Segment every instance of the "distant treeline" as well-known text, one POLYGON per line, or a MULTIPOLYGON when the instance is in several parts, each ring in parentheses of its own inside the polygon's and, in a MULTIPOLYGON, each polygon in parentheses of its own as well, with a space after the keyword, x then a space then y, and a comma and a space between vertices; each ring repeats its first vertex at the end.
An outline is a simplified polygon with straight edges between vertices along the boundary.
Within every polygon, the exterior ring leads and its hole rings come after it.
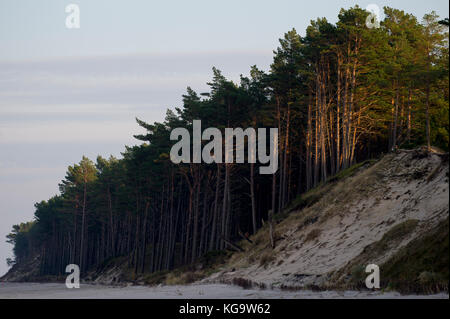
POLYGON ((9 264, 20 263, 33 256, 41 256, 41 274, 62 274, 69 263, 79 264, 82 272, 123 255, 136 273, 164 270, 190 263, 208 251, 221 250, 248 233, 254 233, 266 222, 273 226, 272 218, 283 211, 292 199, 323 182, 354 163, 400 147, 407 148, 419 145, 433 145, 447 150, 449 139, 449 82, 448 19, 440 21, 434 13, 426 15, 420 24, 415 17, 400 10, 385 8, 385 19, 379 28, 367 28, 366 23, 368 12, 358 7, 340 11, 336 25, 323 18, 312 21, 303 38, 293 28, 280 39, 269 73, 252 66, 249 77, 241 77, 240 84, 229 81, 214 67, 209 92, 198 94, 189 88, 183 98, 183 106, 167 113, 164 123, 149 124, 138 119, 137 123, 148 132, 135 137, 145 143, 125 149, 122 159, 98 157, 95 163, 83 156, 81 162, 68 168, 66 177, 60 184, 60 195, 36 204, 35 218, 33 222, 14 226, 7 240, 14 245, 15 260, 9 260, 9 264), (173 164, 168 156, 174 141, 169 141, 172 128, 183 127, 191 130, 193 120, 199 119, 205 127, 279 128, 279 170, 273 175, 256 174, 260 164, 173 164))

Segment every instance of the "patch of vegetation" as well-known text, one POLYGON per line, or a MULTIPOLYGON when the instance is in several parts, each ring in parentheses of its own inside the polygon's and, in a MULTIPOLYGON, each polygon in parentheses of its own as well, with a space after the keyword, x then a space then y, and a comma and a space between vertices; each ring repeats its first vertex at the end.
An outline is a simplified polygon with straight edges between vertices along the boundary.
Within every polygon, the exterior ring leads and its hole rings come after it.
POLYGON ((295 286, 283 284, 281 284, 278 288, 283 291, 288 291, 292 292, 293 291, 297 291, 304 290, 304 287, 299 286, 295 286))
POLYGON ((142 282, 143 280, 145 284, 150 285, 157 285, 165 282, 169 273, 169 271, 159 271, 153 273, 147 274, 142 277, 142 282))
POLYGON ((179 285, 192 283, 207 277, 211 275, 215 272, 219 270, 219 266, 227 262, 232 253, 225 251, 210 251, 201 257, 194 263, 190 265, 177 268, 172 271, 168 272, 168 273, 163 283, 170 285, 179 285))
MULTIPOLYGON (((387 251, 396 245, 415 229, 419 220, 411 219, 398 224, 394 226, 388 231, 384 235, 380 240, 365 247, 361 253, 350 262, 342 269, 336 272, 333 276, 336 286, 342 286, 349 289, 360 289, 365 287, 365 279, 367 275, 365 272, 365 266, 378 257, 382 256, 387 251)), ((385 275, 383 270, 381 270, 382 274, 382 279, 385 275)))
POLYGON ((296 197, 287 208, 282 213, 274 215, 274 219, 277 220, 285 218, 291 211, 296 210, 300 210, 307 207, 311 206, 318 202, 322 197, 324 195, 328 192, 329 186, 321 184, 320 185, 312 189, 307 192, 296 197))
POLYGON ((260 259, 260 266, 267 268, 268 265, 275 260, 275 257, 273 252, 271 251, 263 254, 260 259))
POLYGON ((293 210, 286 210, 286 209, 281 212, 278 213, 273 216, 273 220, 275 223, 279 223, 285 219, 289 216, 289 213, 293 210))
POLYGON ((114 266, 118 266, 122 265, 127 261, 128 257, 129 256, 121 256, 117 257, 111 257, 104 260, 98 267, 97 265, 96 271, 97 273, 101 273, 106 270, 113 267, 114 266))
MULTIPOLYGON (((250 289, 256 287, 260 289, 267 289, 267 285, 265 283, 261 283, 255 282, 245 278, 240 277, 236 277, 231 280, 231 281, 231 284, 242 287, 244 289, 250 289)), ((228 284, 230 283, 230 282, 222 282, 228 284)))
POLYGON ((449 276, 449 218, 437 226, 435 230, 428 235, 414 240, 407 245, 380 267, 382 274, 381 279, 382 285, 405 293, 435 293, 443 291, 448 292, 449 276))
POLYGON ((388 231, 384 234, 381 240, 365 248, 371 250, 373 254, 379 254, 388 249, 393 243, 398 241, 402 239, 407 235, 413 231, 416 227, 419 221, 415 219, 410 219, 398 224, 394 226, 388 231))
POLYGON ((206 254, 201 257, 200 258, 197 263, 201 265, 201 268, 205 269, 213 267, 220 264, 224 264, 228 259, 230 257, 230 253, 224 250, 216 250, 208 252, 206 254))
POLYGON ((168 285, 183 285, 192 283, 199 280, 203 279, 205 276, 204 272, 198 272, 192 271, 182 272, 177 271, 173 272, 169 272, 167 276, 164 283, 168 285))
POLYGON ((274 215, 274 221, 279 222, 287 217, 289 213, 295 210, 300 210, 313 205, 317 203, 324 195, 328 193, 335 183, 344 179, 352 176, 359 172, 361 168, 365 168, 373 165, 378 160, 370 159, 354 165, 348 168, 341 171, 334 176, 329 178, 325 183, 322 183, 307 192, 296 197, 284 211, 280 213, 274 215))
MULTIPOLYGON (((138 274, 137 276, 134 272, 134 268, 127 268, 121 279, 126 282, 132 282, 143 283, 151 286, 160 284, 173 285, 178 285, 189 284, 202 279, 211 275, 215 272, 219 270, 219 266, 227 262, 231 254, 229 251, 211 251, 202 256, 193 264, 178 267, 172 270, 167 270, 150 273, 138 274)), ((108 262, 109 266, 117 264, 117 260, 108 262)))
POLYGON ((346 169, 342 170, 338 173, 332 177, 330 177, 327 181, 327 183, 333 183, 341 180, 345 178, 350 177, 354 175, 358 172, 360 168, 365 167, 369 167, 373 165, 378 160, 370 159, 356 164, 346 169))
POLYGON ((320 235, 322 231, 320 229, 316 228, 312 230, 308 233, 308 234, 305 239, 305 242, 313 241, 313 240, 317 239, 320 235))
POLYGON ((352 287, 360 289, 365 287, 365 280, 368 274, 365 271, 365 267, 361 265, 355 265, 351 270, 351 279, 350 277, 351 285, 352 287))
POLYGON ((268 240, 269 236, 269 230, 268 223, 263 223, 263 225, 261 227, 255 234, 251 235, 250 239, 253 241, 253 245, 256 246, 258 246, 262 244, 268 240))
POLYGON ((254 283, 250 280, 243 278, 237 277, 239 278, 233 278, 232 280, 232 284, 235 285, 242 287, 244 289, 250 289, 253 287, 254 283))

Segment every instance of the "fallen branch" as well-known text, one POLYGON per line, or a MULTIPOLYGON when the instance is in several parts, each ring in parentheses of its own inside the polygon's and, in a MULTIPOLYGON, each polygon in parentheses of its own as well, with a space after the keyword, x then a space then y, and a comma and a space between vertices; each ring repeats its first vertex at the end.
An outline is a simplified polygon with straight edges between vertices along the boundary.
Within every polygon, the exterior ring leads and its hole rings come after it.
POLYGON ((242 238, 253 244, 253 241, 252 240, 248 238, 248 234, 246 234, 244 235, 239 229, 238 233, 242 238))
POLYGON ((234 244, 226 239, 222 237, 221 236, 221 240, 222 240, 228 245, 236 250, 240 252, 241 252, 245 251, 239 246, 235 244, 234 244))

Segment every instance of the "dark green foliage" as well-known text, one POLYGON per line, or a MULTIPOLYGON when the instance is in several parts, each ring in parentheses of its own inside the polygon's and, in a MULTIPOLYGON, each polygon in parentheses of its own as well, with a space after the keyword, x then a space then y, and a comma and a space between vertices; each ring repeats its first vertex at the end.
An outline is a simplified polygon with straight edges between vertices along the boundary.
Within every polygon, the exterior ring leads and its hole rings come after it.
MULTIPOLYGON (((346 286, 351 289, 358 289, 365 288, 365 280, 367 276, 365 272, 365 267, 374 260, 387 251, 391 250, 414 231, 419 221, 411 218, 394 226, 385 233, 381 239, 365 247, 362 252, 343 268, 339 272, 335 274, 336 278, 343 276, 347 277, 344 281, 346 286)), ((387 273, 386 275, 384 266, 380 266, 380 277, 381 281, 380 285, 383 287, 387 287, 387 281, 389 281, 391 277, 387 273)), ((407 265, 399 265, 399 271, 401 271, 407 267, 407 265)))
POLYGON ((449 275, 449 221, 447 217, 447 220, 439 225, 430 233, 409 243, 396 254, 380 267, 382 273, 381 278, 383 285, 406 293, 417 292, 434 293, 442 291, 448 291, 449 275))
POLYGON ((354 175, 362 168, 366 168, 370 166, 376 162, 376 160, 370 159, 369 159, 356 164, 346 169, 342 170, 338 173, 332 177, 327 180, 327 184, 328 183, 336 182, 343 179, 354 175))
POLYGON ((373 255, 381 253, 389 249, 389 246, 391 246, 402 239, 413 231, 418 224, 418 220, 411 219, 396 225, 389 230, 389 231, 385 233, 381 240, 366 248, 365 250, 370 250, 373 255))
POLYGON ((7 235, 7 242, 14 245, 13 251, 15 256, 15 260, 8 259, 8 264, 11 265, 22 262, 24 260, 32 256, 33 252, 33 233, 35 233, 35 222, 28 222, 26 223, 22 223, 19 225, 14 225, 11 233, 7 235))

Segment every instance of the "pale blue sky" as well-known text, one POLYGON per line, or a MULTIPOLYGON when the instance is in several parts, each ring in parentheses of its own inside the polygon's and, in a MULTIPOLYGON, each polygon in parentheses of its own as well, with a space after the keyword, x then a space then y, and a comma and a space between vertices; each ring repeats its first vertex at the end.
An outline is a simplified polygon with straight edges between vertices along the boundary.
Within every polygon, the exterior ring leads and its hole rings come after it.
POLYGON ((447 0, 409 1, 337 1, 249 0, 208 1, 80 0, 0 0, 0 275, 6 271, 5 258, 11 255, 11 247, 3 240, 13 224, 33 219, 33 203, 57 194, 59 181, 64 177, 66 167, 80 160, 83 154, 93 158, 98 154, 119 156, 125 145, 135 143, 131 135, 140 132, 134 121, 135 115, 149 122, 162 120, 167 107, 180 106, 181 96, 188 85, 201 92, 207 88, 205 83, 210 80, 212 66, 218 67, 227 76, 236 80, 254 64, 267 70, 280 37, 294 26, 301 35, 311 20, 322 16, 335 23, 340 7, 348 8, 356 4, 364 8, 370 3, 402 9, 420 18, 432 10, 447 18, 449 8, 447 0), (69 30, 65 26, 65 6, 71 3, 79 4, 82 28, 69 30))
POLYGON ((88 56, 109 54, 186 52, 211 51, 266 51, 276 47, 279 36, 294 26, 299 32, 303 32, 310 20, 319 17, 325 17, 334 22, 341 7, 347 8, 356 4, 364 8, 373 3, 381 8, 385 5, 403 9, 421 18, 424 13, 434 10, 443 15, 447 15, 449 3, 445 0, 431 0, 425 1, 403 0, 379 1, 375 0, 363 1, 332 0, 312 1, 288 0, 269 1, 265 0, 230 0, 226 1, 204 0, 185 1, 117 0, 0 0, 0 59, 30 59, 67 56, 88 56), (81 28, 77 30, 67 30, 64 23, 66 15, 64 8, 68 3, 75 3, 79 5, 81 13, 81 28))

